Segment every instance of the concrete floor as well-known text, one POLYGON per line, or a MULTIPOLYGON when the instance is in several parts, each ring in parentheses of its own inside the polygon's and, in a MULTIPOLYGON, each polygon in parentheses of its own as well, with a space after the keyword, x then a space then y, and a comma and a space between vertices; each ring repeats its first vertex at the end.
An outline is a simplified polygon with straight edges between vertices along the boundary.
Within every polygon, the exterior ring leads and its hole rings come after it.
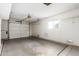
POLYGON ((62 56, 79 56, 79 47, 73 46, 69 46, 59 55, 62 56))
POLYGON ((79 47, 69 46, 67 48, 67 45, 57 43, 45 40, 35 39, 16 39, 14 40, 8 40, 4 41, 3 49, 2 50, 2 56, 58 56, 56 55, 63 56, 79 56, 79 47))

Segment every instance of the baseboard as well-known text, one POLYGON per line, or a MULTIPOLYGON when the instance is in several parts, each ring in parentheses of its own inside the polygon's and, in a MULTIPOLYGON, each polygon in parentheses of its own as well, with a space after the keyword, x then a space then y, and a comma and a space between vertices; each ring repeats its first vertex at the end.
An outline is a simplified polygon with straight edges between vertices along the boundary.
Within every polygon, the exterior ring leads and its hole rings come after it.
MULTIPOLYGON (((9 40, 14 40, 25 39, 34 39, 32 38, 37 39, 38 39, 47 41, 52 42, 63 44, 64 44, 64 43, 53 41, 55 40, 51 40, 39 37, 40 36, 34 36, 30 35, 32 36, 25 37, 13 38, 8 39, 9 40)), ((7 39, 2 39, 4 40, 2 41, 6 41, 7 39)), ((65 45, 67 45, 66 43, 65 45)))
POLYGON ((9 40, 18 39, 29 39, 29 35, 28 37, 24 37, 14 38, 9 38, 9 40))
POLYGON ((31 36, 31 38, 33 38, 43 40, 56 43, 68 45, 68 44, 63 43, 52 40, 51 40, 44 38, 35 36, 31 36))
POLYGON ((4 39, 0 39, 3 40, 8 40, 8 38, 4 39))

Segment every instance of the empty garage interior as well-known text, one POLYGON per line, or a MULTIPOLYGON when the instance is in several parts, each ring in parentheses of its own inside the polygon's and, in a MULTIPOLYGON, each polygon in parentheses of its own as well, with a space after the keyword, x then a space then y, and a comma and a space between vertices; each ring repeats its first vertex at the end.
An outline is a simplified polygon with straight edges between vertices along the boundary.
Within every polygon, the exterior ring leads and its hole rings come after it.
POLYGON ((1 29, 0 34, 0 55, 3 56, 79 56, 79 3, 0 3, 0 31, 1 29))

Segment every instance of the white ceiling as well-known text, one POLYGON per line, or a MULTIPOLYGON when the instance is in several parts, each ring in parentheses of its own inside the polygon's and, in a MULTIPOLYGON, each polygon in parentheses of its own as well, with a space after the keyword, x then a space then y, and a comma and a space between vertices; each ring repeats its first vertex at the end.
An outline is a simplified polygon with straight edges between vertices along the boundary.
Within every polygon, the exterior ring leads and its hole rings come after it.
POLYGON ((29 13, 31 15, 33 19, 42 18, 55 15, 56 14, 73 8, 79 7, 79 4, 75 3, 53 3, 48 6, 47 6, 42 3, 14 3, 13 5, 12 3, 11 15, 10 13, 10 18, 21 19, 26 18, 29 13))
POLYGON ((16 3, 10 4, 12 3, 8 4, 9 3, 5 4, 0 4, 0 17, 5 18, 3 19, 8 19, 10 16, 10 19, 18 19, 18 20, 22 19, 27 18, 27 17, 29 13, 32 17, 32 20, 34 20, 38 18, 40 19, 41 18, 52 16, 54 15, 62 12, 68 10, 75 8, 79 8, 79 4, 75 3, 53 3, 48 6, 47 6, 42 3, 16 3))

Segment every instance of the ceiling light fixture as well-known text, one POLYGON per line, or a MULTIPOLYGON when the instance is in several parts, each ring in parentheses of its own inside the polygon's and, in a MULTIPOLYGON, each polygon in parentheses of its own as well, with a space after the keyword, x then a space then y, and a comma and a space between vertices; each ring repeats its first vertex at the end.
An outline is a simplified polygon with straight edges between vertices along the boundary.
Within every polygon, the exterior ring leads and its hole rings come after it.
POLYGON ((43 3, 44 5, 48 6, 53 3, 43 3))

